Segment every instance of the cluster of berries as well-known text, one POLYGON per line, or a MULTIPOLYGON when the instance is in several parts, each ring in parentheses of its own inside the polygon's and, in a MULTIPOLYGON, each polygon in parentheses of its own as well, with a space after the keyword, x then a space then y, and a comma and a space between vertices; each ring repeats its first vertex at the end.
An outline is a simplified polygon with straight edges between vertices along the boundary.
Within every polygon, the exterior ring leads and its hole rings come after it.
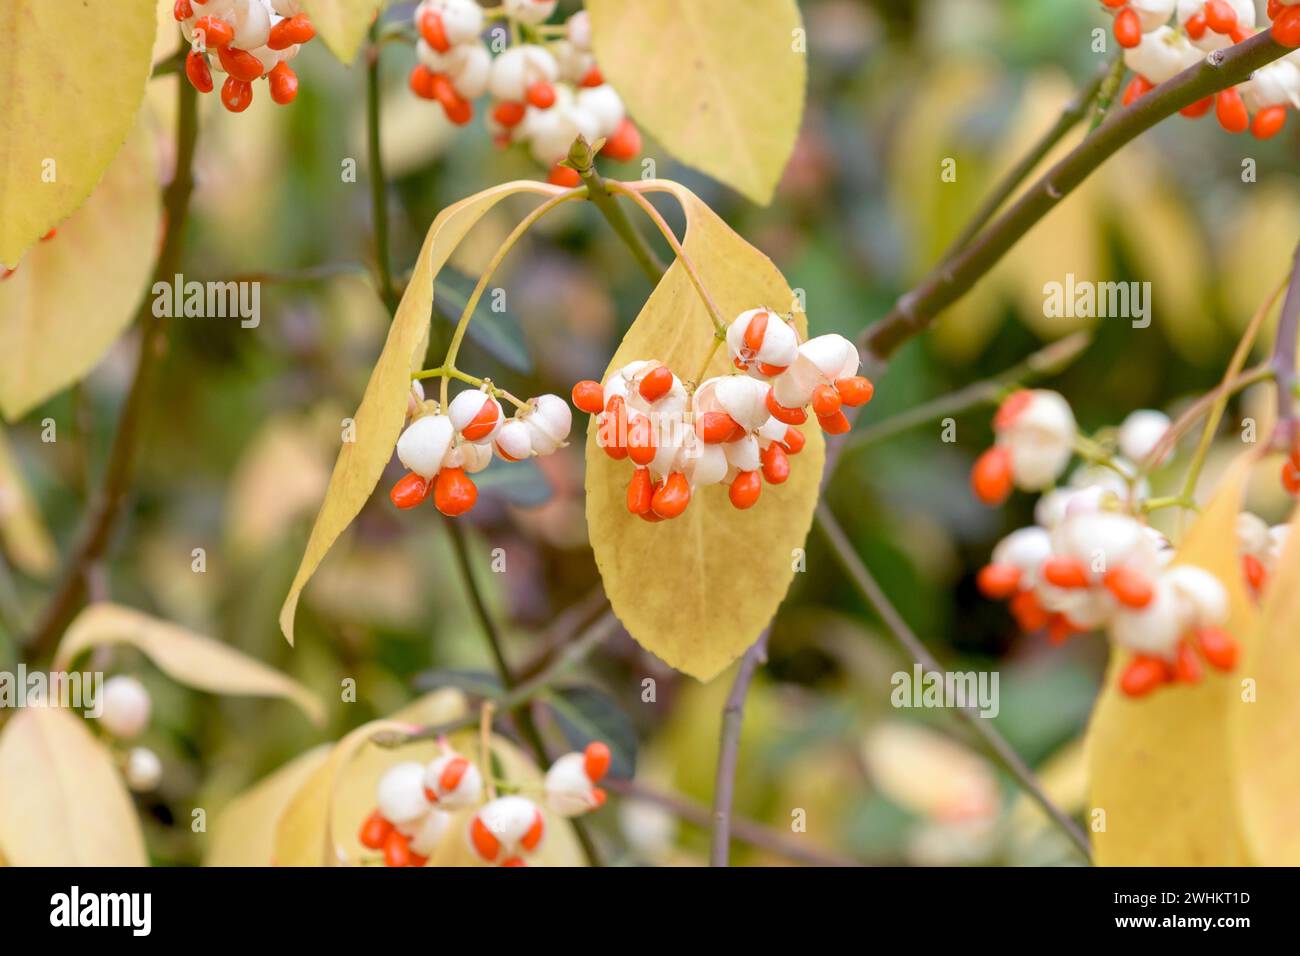
MULTIPOLYGON (((532 800, 516 793, 484 800, 484 779, 478 766, 443 743, 444 753, 426 766, 412 760, 395 765, 382 776, 377 787, 377 807, 363 824, 358 838, 364 847, 382 851, 385 864, 391 867, 423 866, 452 825, 452 812, 478 807, 466 826, 466 838, 472 851, 484 862, 500 866, 526 866, 525 858, 537 852, 545 837, 545 822, 541 809, 532 800)), ((575 817, 604 805, 606 792, 596 785, 608 772, 611 756, 607 745, 594 741, 582 752, 568 753, 556 760, 545 776, 544 786, 546 807, 559 816, 575 817)))
POLYGON ((1229 610, 1226 589, 1211 573, 1189 564, 1172 564, 1175 552, 1166 538, 1139 518, 1150 490, 1133 464, 1152 454, 1171 423, 1160 411, 1136 411, 1121 424, 1116 440, 1120 451, 1106 466, 1090 465, 1078 469, 1062 487, 1052 487, 1063 474, 1073 454, 1078 429, 1068 404, 1058 393, 1042 390, 1021 390, 1007 397, 994 416, 996 444, 977 461, 971 481, 977 496, 990 505, 1003 502, 1013 487, 1044 492, 1035 509, 1035 525, 1017 530, 999 542, 976 581, 984 596, 1005 601, 1023 632, 1045 631, 1056 644, 1075 634, 1104 629, 1114 643, 1132 654, 1119 679, 1122 692, 1139 697, 1167 683, 1199 681, 1203 661, 1223 672, 1235 666, 1238 642, 1223 629, 1229 610))
POLYGON ((302 12, 300 0, 176 0, 172 13, 192 47, 186 58, 185 73, 198 92, 209 93, 214 89, 212 69, 228 74, 221 90, 221 102, 231 112, 242 112, 251 104, 253 96, 252 81, 265 77, 273 100, 278 104, 288 104, 296 98, 298 87, 297 76, 287 63, 298 54, 300 46, 314 38, 315 31, 307 15, 302 12))
POLYGON ((1283 524, 1270 527, 1264 520, 1249 512, 1243 512, 1238 515, 1237 530, 1237 541, 1242 560, 1243 574, 1255 595, 1259 596, 1277 565, 1288 537, 1289 525, 1283 524))
MULTIPOLYGON (((1156 86, 1201 60, 1206 54, 1243 41, 1255 32, 1256 12, 1253 0, 1102 0, 1115 13, 1114 35, 1124 49, 1125 64, 1135 75, 1125 90, 1123 101, 1126 106, 1156 86)), ((1212 107, 1221 126, 1230 133, 1240 133, 1248 129, 1260 140, 1274 136, 1285 126, 1287 107, 1300 107, 1300 54, 1292 54, 1258 69, 1247 81, 1184 108, 1181 112, 1192 119, 1205 115, 1212 107)), ((1269 0, 1268 11, 1274 39, 1285 46, 1300 47, 1300 0, 1269 0)))
MULTIPOLYGON (((101 726, 112 737, 125 741, 138 737, 148 725, 152 709, 151 697, 141 682, 132 676, 118 675, 106 681, 102 690, 102 712, 100 716, 101 726)), ((150 749, 138 746, 130 749, 126 756, 123 771, 128 787, 137 792, 148 792, 157 787, 162 775, 162 766, 159 757, 150 749)))
POLYGON ((416 45, 420 62, 410 73, 410 87, 417 96, 439 102, 450 122, 465 126, 474 116, 473 101, 487 94, 493 99, 486 124, 499 146, 526 146, 535 160, 550 169, 550 182, 573 187, 580 181, 577 172, 559 164, 579 134, 592 143, 604 139, 602 154, 619 161, 632 159, 641 151, 641 138, 616 91, 604 81, 592 53, 590 24, 584 10, 566 20, 562 37, 548 41, 539 28, 554 13, 558 0, 506 0, 501 7, 487 12, 474 0, 422 0, 413 14, 420 37, 416 45), (502 16, 513 25, 513 34, 522 38, 495 57, 481 38, 488 15, 502 16))
POLYGON ((454 396, 444 413, 433 400, 425 401, 422 383, 414 381, 408 403, 408 424, 396 444, 396 454, 408 473, 392 488, 391 499, 398 508, 407 509, 420 505, 432 491, 435 505, 445 515, 456 516, 469 512, 477 501, 477 488, 468 476, 486 468, 495 454, 509 462, 550 454, 564 445, 572 425, 572 413, 566 401, 549 393, 529 400, 508 421, 489 381, 475 389, 467 389, 454 396))
POLYGON ((859 356, 855 346, 841 335, 824 335, 800 344, 794 326, 770 310, 761 307, 742 313, 727 327, 726 340, 737 374, 715 377, 689 389, 672 370, 657 360, 632 361, 605 382, 581 381, 573 388, 573 403, 581 410, 597 416, 599 445, 615 460, 630 458, 635 467, 627 492, 628 511, 654 523, 682 515, 698 486, 728 484, 730 501, 738 510, 752 507, 760 496, 763 480, 778 485, 790 477, 789 455, 799 453, 806 440, 797 426, 807 421, 806 406, 811 405, 823 428, 836 435, 850 427, 841 407, 865 404, 874 390, 868 379, 858 376, 859 356))

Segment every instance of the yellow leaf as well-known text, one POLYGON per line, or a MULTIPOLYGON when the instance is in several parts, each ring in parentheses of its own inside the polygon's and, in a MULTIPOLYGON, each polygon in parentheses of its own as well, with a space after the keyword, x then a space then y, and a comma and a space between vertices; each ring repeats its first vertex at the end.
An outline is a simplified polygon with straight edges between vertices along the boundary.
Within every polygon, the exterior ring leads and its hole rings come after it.
POLYGON ((302 8, 310 18, 318 36, 329 50, 342 62, 349 65, 353 62, 371 24, 384 5, 385 0, 302 0, 302 8))
MULTIPOLYGON (((732 507, 722 485, 700 488, 684 514, 671 522, 649 524, 626 510, 626 488, 633 470, 627 461, 614 462, 599 448, 594 417, 589 425, 586 459, 586 511, 590 538, 605 589, 615 613, 638 642, 672 666, 702 680, 712 679, 752 643, 776 612, 793 577, 792 550, 803 546, 817 501, 825 448, 817 425, 805 426, 806 448, 792 460, 791 476, 785 484, 764 487, 757 506, 741 512, 732 507)), ((780 273, 765 256, 742 239, 690 191, 676 184, 661 181, 645 184, 649 190, 671 192, 683 205, 688 223, 684 249, 725 318, 764 304, 784 313, 796 299, 780 273)), ((696 376, 715 341, 710 318, 680 262, 675 262, 655 289, 613 357, 605 377, 635 359, 659 359, 685 379, 696 376)), ((731 368, 724 349, 718 349, 704 376, 724 374, 731 368)), ((801 337, 807 334, 805 316, 795 315, 801 337)))
POLYGON ((270 866, 276 828, 283 812, 291 799, 326 759, 331 749, 330 745, 324 744, 296 757, 235 798, 217 814, 210 828, 210 839, 203 865, 215 867, 240 866, 270 866))
POLYGON ((315 521, 303 557, 279 616, 282 631, 292 645, 297 604, 302 590, 331 547, 368 500, 391 457, 404 422, 411 372, 418 367, 427 347, 434 280, 464 236, 492 208, 504 198, 521 192, 553 196, 565 190, 534 181, 515 181, 484 190, 443 210, 431 225, 409 283, 354 418, 356 441, 344 444, 334 466, 324 500, 315 521))
MULTIPOLYGON (((157 166, 152 133, 143 118, 89 199, 69 218, 59 224, 57 236, 33 246, 9 278, 0 282, 0 411, 12 421, 84 375, 97 363, 130 322, 148 286, 158 245, 162 220, 157 166)), ((16 138, 37 143, 42 134, 26 127, 16 138)), ((92 61, 103 61, 102 55, 87 54, 92 61)), ((35 185, 29 191, 39 194, 45 187, 35 185)), ((6 214, 0 209, 0 225, 6 214)))
POLYGON ((0 540, 9 559, 14 566, 33 576, 44 576, 53 570, 57 558, 56 549, 37 507, 30 494, 4 432, 0 428, 0 540))
POLYGON ((0 734, 0 847, 13 866, 145 866, 147 858, 139 823, 129 795, 106 747, 93 737, 82 720, 66 710, 34 707, 18 711, 0 734))
POLYGON ((1296 731, 1300 724, 1300 649, 1297 645, 1296 621, 1300 619, 1300 509, 1290 521, 1287 543, 1266 592, 1257 634, 1247 646, 1240 670, 1241 678, 1254 680, 1254 698, 1247 700, 1240 693, 1234 697, 1229 719, 1236 760, 1238 794, 1242 809, 1242 827, 1255 864, 1269 866, 1294 866, 1300 863, 1300 823, 1295 806, 1300 782, 1300 744, 1296 731))
POLYGON ((94 647, 122 643, 134 646, 150 658, 159 669, 178 682, 210 693, 284 698, 298 705, 317 725, 324 720, 324 708, 319 699, 299 683, 232 648, 173 624, 153 618, 130 608, 104 602, 89 606, 78 615, 64 635, 55 656, 55 670, 67 669, 80 653, 94 647))
MULTIPOLYGON (((1209 668, 1199 684, 1165 687, 1141 699, 1128 698, 1117 689, 1119 671, 1127 659, 1114 652, 1088 732, 1087 747, 1092 810, 1104 812, 1105 830, 1093 832, 1095 863, 1110 866, 1159 865, 1163 866, 1242 865, 1249 861, 1240 826, 1228 725, 1230 713, 1237 705, 1242 666, 1226 676, 1209 668)), ((1238 458, 1179 549, 1174 563, 1196 565, 1217 577, 1229 593, 1231 613, 1227 628, 1243 645, 1248 659, 1256 613, 1244 587, 1237 550, 1235 525, 1252 460, 1249 453, 1238 458)))
POLYGON ((155 33, 155 10, 150 0, 84 0, 73 9, 47 0, 8 0, 0 10, 0 262, 12 266, 42 236, 80 206, 96 186, 127 137, 140 105, 152 64, 151 54, 155 33), (111 38, 111 53, 106 53, 106 38, 111 38))
MULTIPOLYGON (((378 733, 418 725, 438 725, 464 716, 468 702, 458 690, 446 689, 429 694, 383 721, 376 721, 356 729, 337 744, 326 762, 318 767, 290 802, 277 827, 275 855, 276 865, 344 865, 375 857, 375 851, 363 848, 357 838, 363 821, 374 810, 378 780, 389 767, 404 761, 430 762, 441 750, 433 740, 391 749, 365 745, 378 733)), ((544 808, 546 836, 540 852, 529 860, 530 865, 555 866, 581 865, 582 855, 570 825, 544 808)), ((505 779, 536 798, 543 775, 530 760, 505 739, 494 735, 491 744, 505 779)), ((464 836, 473 808, 454 813, 450 828, 428 863, 434 866, 484 865, 468 849, 464 836)), ((477 730, 469 729, 450 736, 450 745, 473 759, 478 753, 477 730)))
POLYGON ((587 0, 592 40, 603 75, 616 88, 636 122, 678 158, 729 185, 757 203, 769 202, 794 147, 802 117, 806 72, 802 22, 795 0, 658 0, 654 4, 635 0, 587 0))

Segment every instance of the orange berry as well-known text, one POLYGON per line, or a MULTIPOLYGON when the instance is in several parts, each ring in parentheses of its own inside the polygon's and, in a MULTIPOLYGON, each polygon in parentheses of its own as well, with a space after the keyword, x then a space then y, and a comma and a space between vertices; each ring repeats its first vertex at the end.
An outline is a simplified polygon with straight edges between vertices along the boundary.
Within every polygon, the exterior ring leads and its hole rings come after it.
POLYGON ((409 87, 414 94, 421 98, 429 100, 434 99, 433 88, 433 72, 421 64, 417 64, 410 72, 408 80, 409 87))
POLYGON ((527 867, 527 863, 520 857, 512 857, 502 862, 500 866, 504 868, 520 868, 527 867))
POLYGON ((1214 105, 1215 100, 1213 96, 1208 96, 1188 106, 1183 108, 1178 112, 1185 117, 1196 119, 1206 114, 1214 105))
POLYGON ((1276 19, 1285 7, 1280 0, 1268 0, 1267 7, 1267 15, 1270 20, 1276 19))
POLYGON ((1063 645, 1075 630, 1067 618, 1061 614, 1052 614, 1049 620, 1047 628, 1049 641, 1054 645, 1063 645))
POLYGON ((436 51, 444 53, 450 50, 451 44, 446 35, 444 26, 440 15, 435 10, 426 10, 420 21, 419 27, 422 38, 436 51))
POLYGON ((193 27, 193 32, 201 36, 202 41, 199 45, 200 49, 220 49, 233 41, 234 35, 233 27, 228 23, 220 18, 209 16, 203 16, 196 20, 193 27))
POLYGON ((759 363, 758 368, 761 374, 768 377, 774 377, 783 373, 789 366, 778 366, 765 363, 759 363))
POLYGON ((529 104, 539 109, 548 109, 555 103, 556 95, 554 87, 549 81, 541 80, 530 85, 525 92, 525 98, 529 104))
POLYGON ((497 403, 491 400, 485 400, 480 410, 461 433, 468 441, 477 441, 489 435, 495 427, 500 416, 500 409, 497 403))
POLYGON ((392 824, 381 815, 379 811, 375 810, 365 820, 359 834, 359 842, 365 847, 377 850, 382 848, 393 829, 392 824))
POLYGON ((395 829, 389 832, 384 843, 384 856, 386 865, 390 867, 408 867, 411 863, 411 855, 408 838, 395 829))
POLYGON ((1253 591, 1258 592, 1262 590, 1266 582, 1267 574, 1265 567, 1254 555, 1247 554, 1242 557, 1242 567, 1243 573, 1253 591))
POLYGON ((1246 130, 1249 125, 1249 114, 1236 87, 1232 87, 1217 93, 1215 112, 1218 120, 1223 129, 1230 133, 1237 134, 1246 130))
POLYGON ((691 489, 683 474, 679 472, 672 472, 653 494, 651 508, 656 515, 666 519, 675 518, 684 512, 691 499, 691 489))
POLYGON ((1231 33, 1238 27, 1238 20, 1236 12, 1226 0, 1208 0, 1203 7, 1205 20, 1211 30, 1217 33, 1226 35, 1231 33))
POLYGON ((1041 569, 1042 577, 1049 583, 1057 587, 1068 589, 1086 588, 1090 583, 1087 570, 1081 561, 1075 558, 1066 556, 1052 556, 1043 562, 1041 569))
POLYGON ((530 851, 535 850, 540 843, 544 834, 544 820, 539 810, 535 816, 534 822, 530 828, 525 834, 520 841, 520 845, 525 849, 530 851))
POLYGON ((298 78, 287 62, 282 61, 273 68, 268 76, 268 84, 272 100, 279 105, 286 105, 295 99, 298 91, 298 78))
POLYGON ((824 384, 816 387, 813 392, 811 402, 815 414, 820 418, 832 416, 840 412, 842 402, 839 394, 833 386, 824 384))
POLYGON ((260 78, 264 72, 262 62, 250 52, 227 46, 218 49, 218 57, 223 69, 233 78, 247 82, 260 78))
POLYGON ((439 778, 439 786, 444 791, 452 791, 456 789, 470 766, 469 761, 462 757, 456 757, 447 763, 439 778))
POLYGON ((639 415, 629 421, 627 432, 627 450, 629 456, 636 465, 647 465, 654 459, 656 452, 655 438, 651 421, 648 416, 639 415))
POLYGON ((595 782, 603 778, 608 771, 611 761, 611 753, 607 745, 599 741, 592 741, 584 750, 584 770, 589 779, 595 782))
POLYGON ((1261 140, 1271 138, 1281 131, 1286 122, 1287 115, 1285 106, 1276 105, 1260 110, 1254 117, 1251 124, 1251 132, 1256 138, 1261 140))
POLYGON ((1127 107, 1153 89, 1153 84, 1144 77, 1139 75, 1135 75, 1126 87, 1122 99, 1122 105, 1127 107))
POLYGON ((420 855, 413 851, 409 851, 409 860, 407 865, 410 867, 422 867, 427 864, 429 857, 420 855))
POLYGON ((991 563, 982 568, 977 575, 976 583, 981 594, 992 600, 1005 600, 1017 592, 1022 573, 1016 565, 991 563))
POLYGON ((455 517, 469 512, 475 505, 477 498, 477 488, 471 479, 467 476, 462 468, 443 468, 436 477, 434 485, 434 499, 435 505, 441 513, 449 517, 455 517))
POLYGON ((244 111, 251 103, 253 94, 251 84, 240 80, 233 76, 228 76, 223 84, 221 92, 221 99, 223 104, 230 112, 237 113, 244 111))
POLYGON ((1114 24, 1114 34, 1118 42, 1122 47, 1131 48, 1138 46, 1141 41, 1142 33, 1140 20, 1136 12, 1130 8, 1126 7, 1117 14, 1114 24))
POLYGON ((784 449, 779 443, 774 442, 761 452, 762 472, 765 479, 769 484, 781 484, 788 479, 790 472, 789 460, 784 449))
POLYGON ((754 315, 746 327, 743 337, 744 347, 753 353, 757 353, 762 347, 770 314, 764 311, 754 315))
POLYGON ((627 509, 634 514, 643 515, 652 508, 653 483, 646 467, 637 467, 634 472, 627 489, 627 509))
POLYGON ((1125 668, 1120 678, 1120 689, 1126 695, 1132 697, 1143 696, 1164 683, 1167 677, 1167 668, 1164 662, 1156 658, 1143 655, 1136 655, 1125 668))
POLYGON ((665 366, 657 366, 643 376, 638 389, 642 397, 648 402, 653 403, 669 393, 673 385, 673 373, 665 366))
POLYGON ((604 805, 607 800, 607 793, 603 788, 597 787, 593 787, 591 794, 594 807, 598 808, 604 805))
POLYGON ((1238 645, 1234 637, 1220 628, 1203 628, 1196 633, 1195 638, 1201 653, 1210 664, 1218 670, 1229 671, 1235 666, 1238 655, 1238 645))
POLYGON ((1271 32, 1273 39, 1279 44, 1290 47, 1300 46, 1300 6, 1290 5, 1280 12, 1273 22, 1271 32))
POLYGON ((571 395, 574 406, 589 414, 600 414, 604 409, 604 390, 600 383, 592 380, 585 380, 574 384, 571 395))
POLYGON ((1150 580, 1147 576, 1131 568, 1122 565, 1108 570, 1103 578, 1103 584, 1119 602, 1127 607, 1138 609, 1145 607, 1151 602, 1154 596, 1154 590, 1150 580))
POLYGON ((492 115, 494 120, 503 127, 512 128, 522 121, 526 113, 526 107, 522 103, 510 101, 502 101, 494 107, 492 115))
POLYGON ((628 427, 625 402, 622 397, 617 395, 610 398, 601 421, 598 433, 598 443, 612 459, 621 460, 628 455, 627 447, 628 427))
POLYGON ((995 431, 1001 431, 1014 425, 1019 418, 1033 401, 1033 393, 1025 388, 1012 393, 1001 402, 994 416, 993 427, 995 431))
POLYGON ((758 471, 740 472, 732 482, 729 491, 729 498, 734 507, 742 510, 750 508, 757 502, 761 492, 762 484, 758 471))
POLYGON ((796 425, 803 424, 807 419, 807 412, 802 408, 788 408, 779 404, 775 398, 773 390, 769 389, 765 401, 768 412, 776 419, 788 425, 796 425))
POLYGON ((696 433, 705 444, 717 444, 731 440, 733 434, 740 426, 729 414, 719 411, 702 413, 696 424, 696 433))
POLYGON ((626 161, 634 158, 641 153, 642 145, 642 139, 638 129, 630 118, 624 117, 612 135, 607 138, 601 153, 616 161, 626 161))
POLYGON ((1189 17, 1184 27, 1189 37, 1194 40, 1200 40, 1204 35, 1208 25, 1204 10, 1202 9, 1189 17))
POLYGON ((800 430, 790 425, 786 430, 784 437, 781 441, 786 450, 790 454, 798 454, 804 447, 806 443, 806 439, 800 430))
POLYGON ((998 445, 984 452, 976 461, 971 474, 971 486, 977 498, 987 505, 996 506, 1004 502, 1010 494, 1012 489, 1011 456, 1009 450, 998 445))
POLYGON ((271 28, 267 45, 272 50, 283 50, 295 45, 309 42, 316 34, 309 18, 303 14, 299 14, 281 21, 271 28))
POLYGON ((1049 613, 1041 606, 1032 590, 1024 590, 1014 594, 1009 603, 1009 609, 1021 630, 1026 633, 1031 633, 1039 630, 1047 626, 1049 619, 1049 613))
POLYGON ((431 485, 418 474, 411 472, 406 475, 396 483, 390 493, 390 498, 399 509, 408 509, 416 507, 427 498, 431 485))
POLYGON ((1283 464, 1281 475, 1281 481, 1285 490, 1292 496, 1300 496, 1300 467, 1292 457, 1283 464))
POLYGON ((843 411, 838 410, 830 415, 818 415, 818 421, 823 430, 830 434, 844 434, 851 430, 851 424, 843 411))
POLYGON ((477 854, 483 859, 490 862, 495 860, 501 849, 500 843, 477 814, 471 822, 470 831, 470 841, 477 854))
POLYGON ((1174 667, 1175 679, 1185 683, 1198 683, 1202 676, 1202 667, 1190 644, 1185 640, 1179 642, 1176 652, 1174 667))
POLYGON ((870 401, 874 393, 874 384, 864 376, 852 376, 854 377, 836 380, 835 387, 843 403, 851 407, 858 407, 870 401))
POLYGON ((196 90, 202 93, 210 93, 213 89, 213 80, 208 62, 204 54, 192 49, 186 56, 185 67, 187 77, 196 90))
POLYGON ((193 17, 193 9, 190 0, 175 0, 173 8, 173 16, 175 20, 179 22, 193 17))
POLYGON ((575 169, 557 164, 556 163, 551 169, 546 180, 551 184, 568 188, 574 188, 581 184, 581 176, 575 169))
POLYGON ((593 65, 583 77, 580 82, 580 86, 588 88, 603 85, 604 81, 603 76, 597 66, 593 65))

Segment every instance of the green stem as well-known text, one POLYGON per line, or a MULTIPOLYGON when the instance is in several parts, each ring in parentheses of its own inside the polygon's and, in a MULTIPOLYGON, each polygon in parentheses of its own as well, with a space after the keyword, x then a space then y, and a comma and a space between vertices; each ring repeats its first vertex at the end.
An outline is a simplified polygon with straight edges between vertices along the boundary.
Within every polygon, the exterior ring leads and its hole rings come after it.
POLYGON ((587 198, 601 213, 617 235, 623 240, 637 264, 652 284, 657 284, 666 270, 642 233, 636 229, 596 168, 594 154, 584 138, 579 136, 570 152, 569 159, 587 187, 587 198))
POLYGON ((378 21, 370 27, 370 41, 366 56, 366 103, 368 158, 374 228, 377 277, 379 295, 391 314, 395 314, 399 301, 392 278, 390 256, 387 193, 381 149, 381 124, 379 67, 381 45, 378 41, 378 21))

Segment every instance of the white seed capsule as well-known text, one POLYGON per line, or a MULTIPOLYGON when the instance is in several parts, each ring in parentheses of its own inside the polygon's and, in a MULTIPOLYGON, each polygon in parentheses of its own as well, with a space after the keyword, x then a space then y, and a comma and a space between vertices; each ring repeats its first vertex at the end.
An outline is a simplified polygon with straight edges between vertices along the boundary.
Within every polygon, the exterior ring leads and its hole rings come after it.
POLYGON ((396 829, 409 839, 409 847, 416 854, 426 857, 432 854, 439 844, 450 826, 452 818, 451 814, 437 808, 431 808, 427 813, 413 821, 398 825, 396 829))
POLYGON ((482 7, 474 0, 423 0, 416 9, 414 19, 418 27, 425 12, 431 10, 439 16, 447 40, 454 45, 463 44, 478 37, 483 28, 484 20, 482 7))
POLYGON ((377 804, 381 815, 395 825, 407 824, 421 819, 431 806, 424 793, 425 768, 416 761, 406 761, 393 766, 379 779, 377 804))
POLYGON ((587 51, 591 50, 591 31, 589 17, 586 10, 582 10, 569 17, 565 24, 567 38, 577 49, 587 51))
POLYGON ((443 467, 450 468, 460 468, 471 474, 481 471, 490 464, 493 456, 493 446, 491 442, 475 443, 458 438, 449 449, 443 461, 443 467))
POLYGON ((530 429, 525 421, 516 418, 505 422, 493 441, 497 452, 504 459, 508 461, 517 461, 525 459, 531 456, 533 450, 530 429))
POLYGON ((761 459, 757 440, 754 436, 748 435, 737 441, 724 443, 723 447, 728 464, 737 471, 742 472, 758 471, 761 467, 761 459))
POLYGON ((555 394, 545 394, 532 399, 531 408, 525 415, 523 420, 529 431, 532 449, 539 455, 551 454, 563 444, 569 435, 572 425, 572 411, 567 401, 555 394))
POLYGON ((139 735, 148 724, 151 712, 151 698, 143 684, 135 678, 127 675, 117 675, 105 682, 102 689, 102 725, 107 732, 120 739, 130 739, 139 735))
POLYGON ((481 857, 491 862, 501 863, 518 856, 535 852, 540 847, 544 833, 544 823, 539 807, 529 799, 516 795, 508 795, 489 802, 471 819, 468 835, 471 848, 481 857), (490 857, 484 854, 484 847, 476 839, 476 830, 482 829, 498 844, 496 854, 490 857))
POLYGON ((234 36, 231 46, 237 49, 249 51, 265 46, 268 41, 271 27, 271 13, 259 0, 237 5, 233 13, 233 18, 229 21, 234 29, 234 36))
POLYGON ((1151 453, 1170 427, 1170 419, 1163 412, 1147 409, 1139 409, 1129 414, 1120 425, 1118 433, 1118 446, 1123 455, 1132 461, 1141 462, 1151 453))
POLYGON ((475 389, 469 389, 461 392, 452 399, 448 408, 448 415, 455 430, 466 439, 473 442, 486 442, 491 440, 499 429, 503 420, 502 408, 495 398, 485 392, 475 389))
POLYGON ((1143 35, 1139 45, 1124 51, 1124 62, 1128 68, 1154 84, 1162 83, 1200 60, 1202 55, 1188 40, 1184 34, 1167 26, 1160 27, 1143 35))
POLYGON ((1172 661, 1176 655, 1177 647, 1187 627, 1186 615, 1181 607, 1182 601, 1164 575, 1154 582, 1152 601, 1143 608, 1135 609, 1121 607, 1115 612, 1109 627, 1110 636, 1119 645, 1131 651, 1172 661))
MULTIPOLYGON (((991 557, 991 563, 1001 565, 1011 565, 1019 568, 1024 576, 1035 576, 1043 561, 1052 555, 1051 535, 1043 528, 1032 525, 1015 531, 1005 537, 994 547, 991 557)), ((1022 576, 1022 583, 1029 584, 1022 576)))
POLYGON ((507 16, 531 26, 540 24, 549 18, 555 11, 558 0, 505 0, 504 7, 507 16))
POLYGON ((436 476, 450 447, 455 430, 450 419, 444 414, 420 417, 409 425, 398 440, 396 449, 399 460, 410 471, 418 474, 427 481, 436 476))
POLYGON ((558 65, 551 53, 541 46, 530 44, 520 44, 509 48, 494 59, 489 85, 492 96, 500 100, 515 102, 524 102, 529 88, 538 82, 554 82, 558 75, 558 65))
POLYGON ((474 762, 453 751, 434 759, 425 769, 425 789, 437 795, 437 806, 447 810, 460 809, 476 805, 481 799, 483 784, 481 772, 474 762))
POLYGON ((1186 603, 1188 612, 1188 626, 1201 627, 1219 627, 1227 621, 1229 614, 1229 603, 1226 590, 1220 581, 1208 571, 1196 566, 1183 564, 1170 567, 1163 574, 1164 579, 1186 603))
POLYGON ((575 752, 566 754, 557 759, 548 771, 544 780, 547 806, 554 812, 564 817, 576 817, 598 807, 600 803, 594 792, 594 785, 585 770, 585 755, 575 752))
POLYGON ((706 444, 700 441, 695 441, 683 448, 671 470, 682 471, 692 488, 716 484, 724 480, 728 472, 728 464, 725 446, 721 444, 706 444))
POLYGON ((155 790, 162 778, 162 765, 160 759, 152 750, 142 747, 134 747, 128 754, 124 774, 127 785, 133 791, 143 793, 155 790))
POLYGON ((625 115, 624 104, 616 91, 608 83, 595 87, 578 89, 575 102, 577 107, 590 115, 595 120, 597 137, 609 137, 617 130, 625 115))

